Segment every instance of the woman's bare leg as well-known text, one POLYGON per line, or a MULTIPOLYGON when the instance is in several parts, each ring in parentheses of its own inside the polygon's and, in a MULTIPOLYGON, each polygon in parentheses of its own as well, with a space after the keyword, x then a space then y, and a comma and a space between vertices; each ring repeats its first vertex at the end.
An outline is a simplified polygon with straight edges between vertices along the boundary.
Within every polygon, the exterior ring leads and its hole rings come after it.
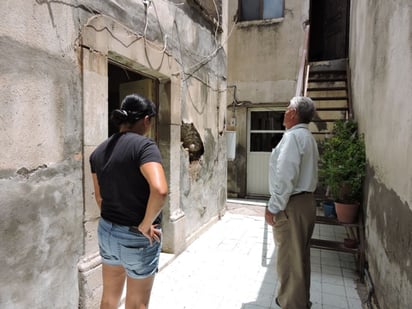
POLYGON ((100 309, 118 309, 119 304, 123 289, 125 281, 125 269, 121 266, 111 266, 113 265, 102 264, 103 286, 103 292, 100 309))
POLYGON ((125 307, 127 309, 147 309, 149 304, 150 296, 155 276, 154 275, 143 279, 135 279, 128 277, 127 280, 127 287, 125 307))

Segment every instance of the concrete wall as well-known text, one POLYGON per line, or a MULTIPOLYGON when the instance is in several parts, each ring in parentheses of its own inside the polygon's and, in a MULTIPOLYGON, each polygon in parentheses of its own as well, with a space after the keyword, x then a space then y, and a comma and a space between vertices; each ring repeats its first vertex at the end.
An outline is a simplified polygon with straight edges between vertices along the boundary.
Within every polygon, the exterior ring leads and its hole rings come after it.
POLYGON ((226 55, 220 44, 221 36, 215 34, 213 26, 186 3, 174 5, 173 1, 153 2, 147 9, 147 22, 143 3, 134 1, 96 1, 58 2, 36 1, 3 1, 0 5, 2 17, 0 21, 0 105, 2 112, 0 118, 0 143, 3 149, 0 159, 0 231, 2 236, 0 240, 0 308, 97 308, 101 290, 100 268, 95 227, 99 216, 93 197, 88 162, 89 153, 107 136, 107 99, 107 61, 116 61, 138 72, 159 80, 159 142, 170 187, 169 199, 165 209, 164 231, 165 251, 179 253, 188 245, 202 229, 223 214, 226 197, 226 158, 224 124, 226 113, 226 55), (189 162, 188 150, 182 148, 180 126, 184 123, 193 123, 204 145, 204 152, 198 161, 189 162))
POLYGON ((0 308, 76 308, 78 300, 77 262, 83 251, 83 230, 82 225, 83 205, 82 196, 81 87, 79 66, 75 65, 76 55, 72 45, 76 36, 75 17, 70 7, 59 7, 54 11, 61 19, 53 24, 49 10, 33 1, 2 1, 0 7, 2 16, 0 20, 0 132, 1 153, 0 158, 0 249, 0 308))
POLYGON ((254 103, 265 103, 288 102, 295 91, 297 77, 304 34, 302 25, 309 17, 309 1, 295 0, 285 2, 284 18, 273 20, 249 21, 234 23, 238 7, 238 0, 229 0, 229 32, 233 29, 228 42, 228 82, 237 85, 237 96, 240 101, 250 101, 254 103))
MULTIPOLYGON (((228 42, 228 85, 236 85, 236 99, 244 103, 236 110, 236 126, 237 136, 236 159, 228 164, 228 193, 237 196, 244 196, 246 192, 247 107, 262 107, 285 106, 294 95, 296 90, 296 85, 302 52, 304 37, 303 23, 309 19, 309 0, 295 0, 285 1, 284 18, 272 20, 237 22, 238 0, 228 0, 228 32, 230 36, 228 42)), ((227 94, 228 112, 228 120, 232 119, 232 110, 231 106, 234 96, 234 88, 227 94)))
POLYGON ((361 131, 365 133, 365 138, 368 163, 368 172, 366 181, 364 205, 366 217, 367 258, 376 296, 382 308, 408 308, 412 302, 412 227, 412 108, 410 102, 412 95, 412 7, 410 0, 399 0, 391 1, 379 0, 377 1, 352 1, 350 31, 350 65, 352 72, 352 90, 355 116, 359 123, 361 131))

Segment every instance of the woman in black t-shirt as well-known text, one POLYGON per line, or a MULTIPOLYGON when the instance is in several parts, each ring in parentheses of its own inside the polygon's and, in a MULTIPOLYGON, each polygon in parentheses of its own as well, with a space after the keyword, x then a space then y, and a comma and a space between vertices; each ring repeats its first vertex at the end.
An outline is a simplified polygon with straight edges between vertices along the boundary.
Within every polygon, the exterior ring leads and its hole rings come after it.
POLYGON ((125 97, 120 108, 113 111, 111 117, 114 123, 120 126, 120 130, 97 147, 90 157, 90 161, 96 200, 101 212, 98 229, 99 249, 102 258, 103 286, 103 293, 101 303, 101 308, 118 308, 124 285, 127 275, 126 307, 147 308, 149 301, 150 295, 158 265, 161 247, 161 232, 160 228, 161 212, 168 190, 167 184, 159 150, 155 143, 150 139, 144 136, 150 130, 151 119, 156 113, 155 104, 142 96, 134 94, 125 97))

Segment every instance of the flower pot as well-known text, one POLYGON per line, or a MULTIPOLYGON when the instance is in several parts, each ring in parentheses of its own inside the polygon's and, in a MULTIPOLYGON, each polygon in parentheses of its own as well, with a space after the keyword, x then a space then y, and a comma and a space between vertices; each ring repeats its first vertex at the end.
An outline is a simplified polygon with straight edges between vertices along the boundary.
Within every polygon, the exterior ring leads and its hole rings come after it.
POLYGON ((335 207, 338 221, 339 221, 343 223, 353 223, 356 221, 358 213, 359 208, 359 204, 347 204, 335 202, 335 207))
POLYGON ((329 218, 329 217, 333 218, 337 218, 336 217, 335 205, 333 201, 326 201, 322 202, 323 212, 324 210, 324 216, 329 218))

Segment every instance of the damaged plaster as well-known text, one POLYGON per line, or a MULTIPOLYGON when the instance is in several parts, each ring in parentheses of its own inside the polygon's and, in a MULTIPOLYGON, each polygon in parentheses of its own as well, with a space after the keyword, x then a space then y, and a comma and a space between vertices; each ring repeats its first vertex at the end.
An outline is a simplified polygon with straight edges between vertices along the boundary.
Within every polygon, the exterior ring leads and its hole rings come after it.
POLYGON ((2 220, 0 226, 0 248, 0 259, 2 263, 0 275, 0 291, 8 291, 0 294, 0 303, 2 308, 54 308, 73 307, 77 306, 78 292, 77 286, 78 282, 76 265, 83 249, 83 235, 82 220, 83 212, 80 162, 70 160, 49 166, 44 166, 31 170, 22 167, 13 177, 0 179, 0 216, 2 220), (47 294, 47 298, 38 297, 47 294))
POLYGON ((367 256, 367 260, 369 264, 369 269, 372 275, 376 293, 379 295, 379 302, 382 308, 392 307, 395 308, 407 308, 412 302, 412 296, 410 292, 412 289, 412 231, 411 227, 412 217, 412 213, 411 206, 401 200, 397 193, 392 189, 388 189, 385 185, 377 180, 375 170, 369 167, 366 183, 368 183, 367 194, 369 206, 366 213, 366 218, 367 256))
POLYGON ((359 124, 360 131, 365 134, 366 153, 369 164, 365 190, 365 224, 368 267, 375 290, 375 296, 380 308, 409 308, 412 301, 412 259, 412 231, 411 227, 412 217, 412 166, 411 162, 412 138, 412 113, 408 98, 412 97, 412 90, 410 86, 412 81, 412 36, 411 32, 412 8, 409 0, 401 0, 389 1, 380 0, 376 1, 351 1, 349 60, 351 72, 352 99, 355 116, 359 124))
POLYGON ((182 122, 181 129, 181 140, 183 148, 187 150, 189 154, 189 162, 198 161, 204 153, 204 146, 201 138, 199 133, 193 123, 186 123, 182 122))
POLYGON ((146 11, 143 1, 78 1, 74 4, 62 1, 0 1, 4 19, 0 19, 0 83, 1 105, 0 124, 0 143, 4 149, 0 161, 0 215, 4 218, 0 224, 1 239, 0 308, 97 308, 101 293, 101 273, 96 234, 99 211, 94 199, 88 158, 93 149, 108 136, 108 62, 112 61, 156 81, 159 101, 158 141, 170 190, 164 213, 164 251, 177 254, 189 244, 193 236, 221 215, 226 199, 226 157, 225 144, 218 133, 222 129, 225 116, 226 53, 222 45, 222 34, 214 31, 216 27, 197 13, 186 1, 178 4, 174 1, 151 1, 146 11), (190 119, 196 126, 195 143, 188 144, 192 156, 181 148, 181 119, 190 119), (187 101, 186 93, 193 95, 194 106, 187 101), (196 88, 193 81, 202 86, 196 88), (189 175, 189 165, 193 175, 189 175))

